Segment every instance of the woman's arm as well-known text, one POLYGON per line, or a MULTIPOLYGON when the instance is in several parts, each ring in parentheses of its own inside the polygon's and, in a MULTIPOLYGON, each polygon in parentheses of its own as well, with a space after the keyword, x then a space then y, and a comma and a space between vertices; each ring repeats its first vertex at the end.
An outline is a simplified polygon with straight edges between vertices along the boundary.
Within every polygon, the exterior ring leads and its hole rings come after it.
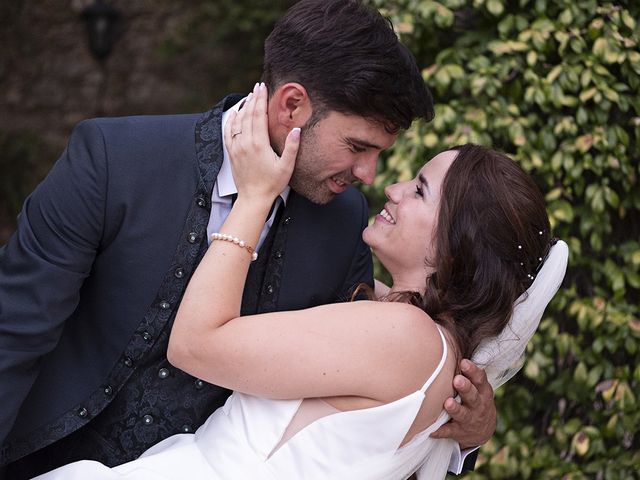
MULTIPOLYGON (((192 277, 178 311, 171 335, 168 354, 170 362, 193 375, 213 383, 244 392, 274 398, 291 398, 351 395, 366 397, 384 402, 398 398, 421 386, 441 357, 440 338, 433 323, 421 310, 408 305, 361 302, 329 305, 306 310, 239 317, 241 300, 250 258, 246 250, 226 241, 214 241, 192 277), (425 348, 434 337, 436 348, 425 348)), ((237 118, 229 122, 225 135, 239 192, 237 200, 221 231, 236 236, 254 246, 271 203, 284 186, 273 178, 284 177, 285 167, 295 156, 297 137, 290 135, 281 160, 263 146, 268 144, 266 125, 266 90, 257 90, 237 118), (242 132, 235 143, 231 133, 242 132)))

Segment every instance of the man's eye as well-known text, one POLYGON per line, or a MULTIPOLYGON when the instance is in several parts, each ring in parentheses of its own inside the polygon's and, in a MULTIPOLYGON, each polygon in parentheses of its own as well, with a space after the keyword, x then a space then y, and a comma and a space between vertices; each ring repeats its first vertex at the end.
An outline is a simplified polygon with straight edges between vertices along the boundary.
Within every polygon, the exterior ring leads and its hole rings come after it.
POLYGON ((422 197, 423 195, 423 190, 420 184, 417 184, 416 187, 416 194, 422 197))
POLYGON ((352 150, 356 153, 361 153, 366 151, 366 148, 358 146, 352 144, 351 147, 352 150))

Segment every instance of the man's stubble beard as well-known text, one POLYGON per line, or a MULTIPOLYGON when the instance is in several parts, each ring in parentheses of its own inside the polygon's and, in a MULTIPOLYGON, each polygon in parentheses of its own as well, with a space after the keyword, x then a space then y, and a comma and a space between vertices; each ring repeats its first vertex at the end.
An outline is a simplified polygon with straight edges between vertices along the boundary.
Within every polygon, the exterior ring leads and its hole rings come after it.
POLYGON ((315 125, 305 126, 301 129, 301 139, 295 167, 290 180, 289 185, 294 191, 316 204, 325 204, 331 201, 335 197, 335 193, 330 190, 326 182, 327 179, 322 177, 322 167, 327 163, 321 147, 314 129, 315 125))

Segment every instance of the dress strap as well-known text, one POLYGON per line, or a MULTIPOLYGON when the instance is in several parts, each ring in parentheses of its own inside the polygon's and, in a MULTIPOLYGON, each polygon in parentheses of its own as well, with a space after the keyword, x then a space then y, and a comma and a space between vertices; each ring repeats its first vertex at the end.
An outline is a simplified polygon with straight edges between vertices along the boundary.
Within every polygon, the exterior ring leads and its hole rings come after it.
POLYGON ((443 352, 442 356, 438 365, 421 389, 424 394, 426 391, 433 382, 443 368, 446 359, 448 354, 448 349, 445 337, 443 333, 440 325, 436 325, 442 341, 443 348, 443 352))

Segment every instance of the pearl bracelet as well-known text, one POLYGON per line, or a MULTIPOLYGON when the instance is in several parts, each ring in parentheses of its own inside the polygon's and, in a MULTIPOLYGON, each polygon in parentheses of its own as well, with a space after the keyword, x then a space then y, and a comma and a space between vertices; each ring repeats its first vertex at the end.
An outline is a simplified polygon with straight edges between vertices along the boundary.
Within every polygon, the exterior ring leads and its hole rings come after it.
POLYGON ((251 255, 251 262, 256 261, 258 257, 258 253, 256 252, 254 248, 248 245, 242 240, 237 237, 230 235, 222 233, 214 233, 210 235, 212 241, 219 240, 227 241, 239 246, 240 247, 246 249, 251 255))

